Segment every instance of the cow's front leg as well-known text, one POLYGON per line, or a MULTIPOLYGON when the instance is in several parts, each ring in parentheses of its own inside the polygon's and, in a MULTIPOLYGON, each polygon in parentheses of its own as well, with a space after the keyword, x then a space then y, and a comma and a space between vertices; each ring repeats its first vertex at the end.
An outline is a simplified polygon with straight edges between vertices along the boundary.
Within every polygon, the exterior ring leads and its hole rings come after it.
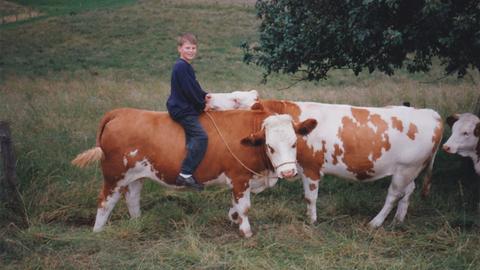
POLYGON ((235 206, 236 204, 234 199, 232 197, 232 206, 229 210, 228 216, 230 220, 231 221, 236 224, 239 224, 240 222, 238 211, 235 206))
POLYGON ((310 221, 313 225, 317 220, 317 211, 316 204, 318 196, 318 190, 319 186, 320 178, 315 180, 308 177, 303 174, 302 175, 302 176, 304 191, 305 200, 307 204, 307 214, 310 219, 310 221))
POLYGON ((252 232, 248 218, 248 211, 251 205, 250 198, 250 188, 247 183, 245 183, 233 188, 233 206, 229 212, 229 217, 234 223, 239 224, 239 228, 241 235, 248 238, 252 236, 252 232))

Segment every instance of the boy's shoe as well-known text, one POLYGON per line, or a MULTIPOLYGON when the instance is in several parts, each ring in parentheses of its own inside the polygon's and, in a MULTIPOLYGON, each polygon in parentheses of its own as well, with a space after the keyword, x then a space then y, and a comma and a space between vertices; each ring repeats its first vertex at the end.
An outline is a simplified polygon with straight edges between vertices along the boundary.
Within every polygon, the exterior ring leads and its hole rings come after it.
POLYGON ((176 179, 176 185, 179 186, 184 186, 191 187, 198 191, 202 191, 204 189, 204 185, 202 183, 198 183, 192 176, 185 178, 180 175, 178 175, 176 179))

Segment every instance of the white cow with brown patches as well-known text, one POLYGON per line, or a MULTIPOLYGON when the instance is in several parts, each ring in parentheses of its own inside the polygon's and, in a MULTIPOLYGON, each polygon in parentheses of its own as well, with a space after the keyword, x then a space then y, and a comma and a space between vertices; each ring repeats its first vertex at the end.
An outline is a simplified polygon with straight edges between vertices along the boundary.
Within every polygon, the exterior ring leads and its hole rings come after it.
POLYGON ((401 106, 393 106, 381 108, 359 107, 308 102, 293 102, 273 100, 261 100, 265 108, 277 113, 286 113, 292 115, 296 121, 309 118, 316 119, 318 123, 317 128, 298 142, 297 158, 303 181, 308 213, 312 222, 317 221, 316 202, 318 194, 318 184, 323 175, 327 174, 362 182, 374 181, 387 176, 392 176, 392 180, 384 206, 374 219, 370 221, 369 225, 374 228, 382 225, 387 216, 397 203, 397 210, 393 221, 402 223, 408 210, 409 199, 415 187, 414 180, 425 168, 427 172, 424 181, 423 196, 429 192, 431 173, 435 156, 443 133, 443 124, 440 115, 435 111, 428 109, 418 109, 401 106))
MULTIPOLYGON (((353 180, 364 182, 377 180, 387 176, 392 176, 392 180, 384 206, 375 218, 369 222, 371 227, 378 227, 382 225, 386 217, 398 202, 394 222, 403 222, 408 209, 409 199, 415 187, 414 180, 422 170, 426 170, 422 195, 426 196, 429 191, 433 161, 443 134, 443 124, 440 115, 435 111, 428 109, 417 109, 406 106, 393 106, 382 108, 358 107, 347 105, 339 105, 308 102, 294 102, 274 100, 261 100, 262 105, 274 112, 291 114, 296 120, 311 118, 318 120, 318 127, 311 133, 298 143, 298 153, 299 170, 302 176, 308 213, 312 222, 317 221, 316 202, 318 195, 318 182, 325 173, 353 180)), ((222 95, 214 98, 209 101, 218 104, 229 104, 222 95)))
POLYGON ((480 119, 476 115, 469 113, 464 113, 462 114, 455 114, 447 118, 447 122, 452 130, 451 136, 443 146, 443 150, 448 153, 454 154, 458 154, 465 157, 470 157, 473 161, 476 173, 480 175, 480 119))

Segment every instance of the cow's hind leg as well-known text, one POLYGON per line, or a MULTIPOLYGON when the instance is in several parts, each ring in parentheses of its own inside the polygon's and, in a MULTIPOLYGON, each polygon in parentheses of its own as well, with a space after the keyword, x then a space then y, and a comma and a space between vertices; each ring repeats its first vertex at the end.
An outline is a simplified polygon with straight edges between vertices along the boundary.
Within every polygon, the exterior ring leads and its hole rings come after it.
POLYGON ((128 189, 125 195, 126 202, 131 218, 136 218, 140 217, 141 213, 140 206, 140 198, 141 192, 143 185, 143 180, 139 179, 128 184, 128 189))
POLYGON ((400 173, 394 175, 390 184, 384 206, 374 219, 369 222, 369 226, 373 228, 380 227, 399 199, 406 198, 401 207, 405 207, 405 215, 406 213, 406 207, 408 207, 408 200, 410 195, 413 191, 415 184, 411 185, 415 177, 415 173, 409 173, 409 169, 405 169, 400 173), (408 191, 410 193, 407 195, 408 191))
POLYGON ((408 185, 407 185, 404 191, 404 196, 399 201, 397 206, 397 210, 394 219, 394 223, 403 223, 404 220, 408 209, 410 196, 413 192, 415 188, 415 184, 413 181, 408 185))
POLYGON ((117 186, 117 187, 112 188, 112 186, 108 184, 108 181, 105 181, 101 192, 99 196, 99 200, 95 223, 93 230, 94 232, 98 232, 102 231, 104 226, 108 220, 111 212, 120 198, 121 198, 121 188, 117 186))

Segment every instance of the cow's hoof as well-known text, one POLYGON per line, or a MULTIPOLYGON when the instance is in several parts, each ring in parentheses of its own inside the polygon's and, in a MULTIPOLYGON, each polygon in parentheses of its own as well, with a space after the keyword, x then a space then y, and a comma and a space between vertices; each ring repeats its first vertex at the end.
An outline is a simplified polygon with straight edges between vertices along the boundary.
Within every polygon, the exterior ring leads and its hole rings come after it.
POLYGON ((240 233, 242 237, 247 238, 249 238, 254 234, 250 231, 252 230, 247 230, 245 231, 240 229, 240 233))
POLYGON ((105 229, 102 227, 97 227, 99 228, 95 227, 94 226, 93 231, 94 233, 98 233, 103 231, 105 229))
POLYGON ((315 218, 309 218, 309 223, 310 225, 314 225, 318 224, 317 219, 317 217, 313 217, 315 218))
POLYGON ((383 224, 374 220, 372 220, 372 221, 368 223, 368 227, 371 229, 376 229, 380 227, 383 224))

